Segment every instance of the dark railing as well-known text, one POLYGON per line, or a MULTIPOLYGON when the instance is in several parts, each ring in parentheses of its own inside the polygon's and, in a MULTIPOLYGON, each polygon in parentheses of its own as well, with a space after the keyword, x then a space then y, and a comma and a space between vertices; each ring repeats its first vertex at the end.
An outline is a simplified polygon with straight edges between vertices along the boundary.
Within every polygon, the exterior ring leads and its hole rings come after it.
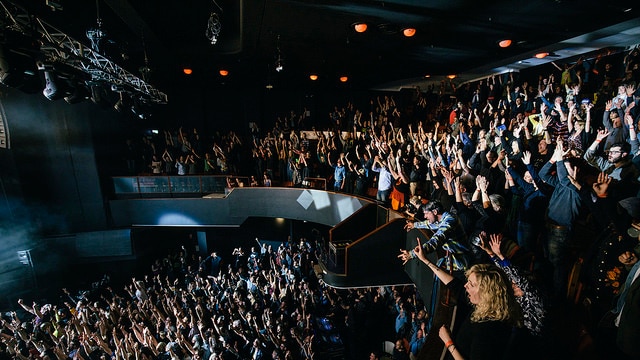
MULTIPOLYGON (((149 196, 172 197, 186 196, 196 194, 204 195, 209 194, 227 194, 229 188, 227 182, 228 176, 220 175, 187 175, 183 176, 142 176, 112 177, 115 197, 149 196)), ((232 187, 250 187, 249 177, 244 177, 232 176, 232 187)))

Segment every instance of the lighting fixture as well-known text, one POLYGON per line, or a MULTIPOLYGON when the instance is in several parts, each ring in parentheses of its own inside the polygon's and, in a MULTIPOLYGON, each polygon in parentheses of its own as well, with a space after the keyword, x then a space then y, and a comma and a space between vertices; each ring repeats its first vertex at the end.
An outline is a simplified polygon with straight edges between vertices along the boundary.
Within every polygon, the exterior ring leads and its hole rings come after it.
POLYGON ((217 7, 217 10, 212 11, 208 20, 205 34, 206 38, 210 41, 211 45, 215 45, 219 38, 221 31, 222 25, 220 17, 216 11, 219 10, 220 14, 223 14, 223 9, 219 6, 215 0, 212 0, 214 5, 217 7))
POLYGON ((548 56, 550 54, 547 52, 543 52, 535 54, 535 57, 539 59, 542 59, 548 56))
POLYGON ((508 39, 504 39, 504 40, 499 41, 498 45, 502 48, 506 48, 510 46, 512 44, 512 40, 508 39))
POLYGON ((362 33, 366 31, 368 27, 366 23, 355 23, 353 26, 355 31, 359 33, 362 33))
POLYGON ((343 82, 344 83, 348 81, 348 77, 346 76, 342 76, 339 78, 340 82, 343 82))
POLYGON ((457 77, 456 76, 455 74, 450 74, 452 75, 448 75, 447 78, 451 79, 451 80, 457 77))
POLYGON ((187 75, 191 75, 193 71, 191 68, 183 68, 183 73, 187 75))
POLYGON ((278 35, 277 38, 276 44, 277 58, 275 62, 275 68, 276 72, 281 72, 284 68, 284 64, 280 47, 280 35, 278 35))
POLYGON ((69 95, 64 97, 64 101, 70 104, 75 104, 89 99, 91 96, 85 82, 75 81, 73 86, 72 91, 69 95))
POLYGON ((103 26, 102 20, 100 16, 100 11, 99 2, 100 1, 96 0, 97 28, 92 28, 86 31, 86 37, 90 40, 91 44, 91 48, 100 54, 100 47, 102 40, 106 38, 107 34, 102 30, 102 24, 103 26))
POLYGON ((432 75, 428 74, 424 76, 426 78, 430 78, 431 76, 432 75))
POLYGON ((114 110, 121 113, 124 108, 124 103, 123 92, 119 92, 119 98, 113 106, 114 110))
POLYGON ((313 81, 316 81, 318 79, 318 75, 316 74, 312 74, 308 77, 313 81))
POLYGON ((61 97, 59 95, 58 87, 54 79, 54 74, 48 70, 44 70, 45 83, 45 87, 42 92, 45 97, 50 100, 55 100, 61 97))
POLYGON ((416 29, 414 28, 404 28, 402 31, 404 36, 407 37, 413 37, 416 33, 416 29))
POLYGON ((152 70, 149 65, 149 61, 146 48, 145 40, 143 34, 142 38, 142 42, 144 54, 144 65, 139 68, 139 71, 144 81, 149 81, 150 73, 151 75, 152 70))
POLYGON ((219 74, 224 77, 227 76, 228 76, 229 72, 227 70, 223 69, 221 69, 220 71, 219 69, 219 74))

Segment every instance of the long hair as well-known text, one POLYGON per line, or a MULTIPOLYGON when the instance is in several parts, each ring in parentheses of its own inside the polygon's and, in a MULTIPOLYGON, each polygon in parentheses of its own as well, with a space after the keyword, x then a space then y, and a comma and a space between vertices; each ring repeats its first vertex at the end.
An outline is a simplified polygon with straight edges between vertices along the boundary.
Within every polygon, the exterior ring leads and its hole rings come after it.
POLYGON ((491 264, 476 264, 466 271, 465 275, 475 274, 478 282, 478 289, 479 301, 471 315, 471 322, 498 321, 504 321, 519 325, 521 320, 521 316, 519 307, 515 300, 511 283, 504 272, 496 266, 491 264))

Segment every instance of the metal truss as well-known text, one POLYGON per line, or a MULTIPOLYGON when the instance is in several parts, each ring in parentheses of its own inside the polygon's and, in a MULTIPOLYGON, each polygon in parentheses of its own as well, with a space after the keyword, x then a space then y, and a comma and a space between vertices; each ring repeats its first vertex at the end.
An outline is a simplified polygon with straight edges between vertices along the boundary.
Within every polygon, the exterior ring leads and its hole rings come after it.
POLYGON ((40 51, 48 61, 64 64, 90 75, 93 82, 102 82, 121 87, 132 93, 137 93, 142 99, 159 104, 166 104, 168 100, 167 95, 147 83, 110 60, 61 31, 25 11, 25 10, 10 3, 12 7, 7 7, 6 1, 0 1, 1 9, 6 19, 12 22, 8 27, 26 34, 31 34, 35 31, 40 36, 39 41, 41 42, 40 51))

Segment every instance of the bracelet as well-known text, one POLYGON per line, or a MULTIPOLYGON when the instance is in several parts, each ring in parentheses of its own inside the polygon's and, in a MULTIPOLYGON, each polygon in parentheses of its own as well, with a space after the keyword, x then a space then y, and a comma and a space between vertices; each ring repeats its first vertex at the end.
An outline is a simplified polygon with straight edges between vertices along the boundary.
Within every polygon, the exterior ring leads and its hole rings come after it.
POLYGON ((453 345, 454 344, 453 340, 450 340, 445 343, 445 348, 447 348, 447 349, 453 345))
POLYGON ((596 139, 595 142, 600 143, 602 140, 603 139, 596 139))
POLYGON ((446 349, 450 350, 448 351, 453 354, 453 353, 456 349, 456 347, 452 344, 451 346, 446 349))

